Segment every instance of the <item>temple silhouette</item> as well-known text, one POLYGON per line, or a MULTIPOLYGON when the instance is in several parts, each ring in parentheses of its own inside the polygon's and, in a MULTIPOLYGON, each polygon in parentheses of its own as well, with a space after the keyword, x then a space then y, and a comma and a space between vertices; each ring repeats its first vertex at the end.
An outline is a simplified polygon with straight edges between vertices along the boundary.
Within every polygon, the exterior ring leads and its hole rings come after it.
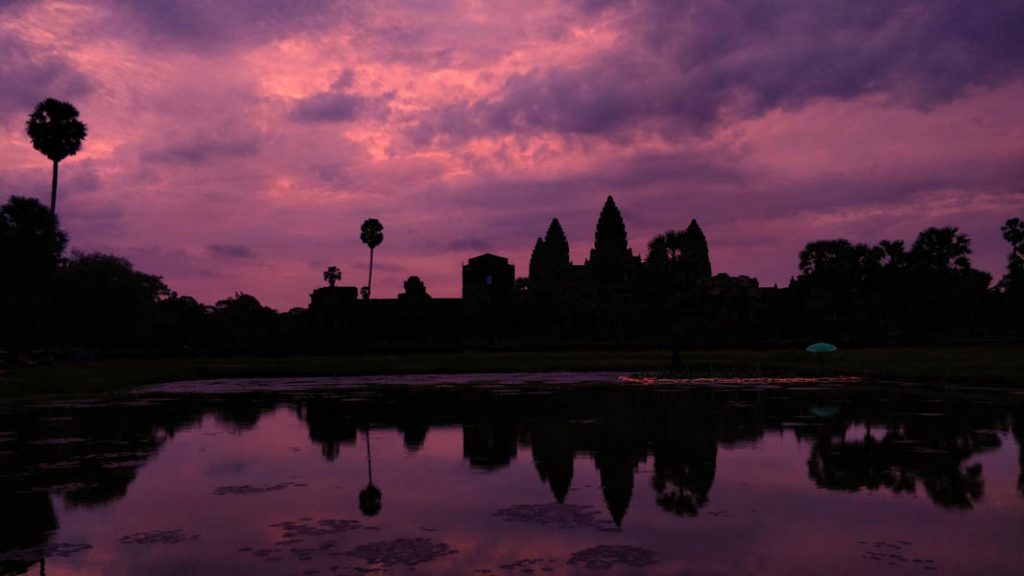
POLYGON ((419 277, 411 276, 396 299, 360 299, 358 287, 329 285, 315 289, 310 296, 309 314, 311 346, 331 349, 378 345, 437 347, 474 345, 551 346, 611 342, 650 343, 664 338, 679 339, 684 332, 677 324, 681 321, 691 323, 698 316, 729 308, 729 322, 735 326, 752 317, 752 307, 733 305, 738 301, 747 303, 759 300, 759 287, 756 279, 719 274, 713 277, 706 238, 695 219, 686 229, 661 235, 652 241, 646 262, 629 247, 625 221, 613 198, 608 196, 598 216, 593 246, 586 261, 579 265, 571 261, 569 243, 558 219, 554 217, 543 236, 537 238, 525 277, 517 277, 515 265, 499 254, 486 253, 470 258, 462 267, 462 298, 431 298, 419 277))

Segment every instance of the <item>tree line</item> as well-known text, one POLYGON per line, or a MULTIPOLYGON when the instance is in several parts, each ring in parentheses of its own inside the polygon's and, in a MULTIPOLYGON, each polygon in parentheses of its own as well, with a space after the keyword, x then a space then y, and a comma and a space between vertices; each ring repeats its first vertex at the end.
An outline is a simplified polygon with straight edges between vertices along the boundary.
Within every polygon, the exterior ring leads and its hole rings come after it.
MULTIPOLYGON (((1024 225, 1018 217, 1007 220, 1001 230, 1010 247, 1005 275, 997 282, 971 265, 971 240, 955 227, 927 228, 908 248, 902 241, 881 241, 874 246, 838 239, 809 242, 799 255, 799 273, 786 288, 760 288, 754 279, 712 273, 706 239, 697 222, 652 238, 645 257, 631 256, 617 210, 599 221, 594 250, 586 265, 574 266, 568 259, 568 242, 556 219, 535 249, 528 276, 512 289, 507 300, 476 307, 470 302, 431 299, 419 277, 407 280, 405 298, 350 303, 325 312, 302 308, 280 313, 261 304, 255 297, 240 292, 208 306, 170 289, 160 277, 136 270, 129 260, 106 253, 67 251, 68 239, 56 216, 35 199, 12 196, 0 209, 0 339, 9 362, 50 351, 87 358, 97 353, 118 354, 291 353, 391 347, 408 348, 497 346, 502 347, 621 344, 638 345, 780 345, 812 339, 863 345, 1019 340, 1024 312, 1024 225), (323 329, 324 314, 341 318, 331 330, 323 329)), ((330 269, 326 281, 337 279, 330 269)))

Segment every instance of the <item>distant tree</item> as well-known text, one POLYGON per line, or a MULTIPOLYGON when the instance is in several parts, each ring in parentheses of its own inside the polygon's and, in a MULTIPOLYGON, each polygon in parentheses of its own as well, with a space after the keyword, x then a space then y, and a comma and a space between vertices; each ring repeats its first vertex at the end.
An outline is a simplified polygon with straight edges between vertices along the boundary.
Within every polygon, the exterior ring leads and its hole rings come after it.
POLYGON ((399 295, 399 300, 416 301, 422 301, 431 299, 422 280, 417 276, 411 276, 403 283, 404 293, 399 295))
POLYGON ((336 282, 341 279, 342 275, 340 271, 337 266, 330 266, 324 271, 323 276, 324 280, 328 282, 330 287, 334 287, 336 282))
POLYGON ((859 285, 881 266, 882 250, 863 244, 853 244, 845 239, 830 240, 811 242, 801 251, 799 266, 803 277, 823 286, 831 288, 859 285))
POLYGON ((711 269, 706 239, 696 220, 692 220, 686 230, 670 230, 653 238, 648 245, 647 265, 649 269, 675 283, 693 284, 697 279, 710 279, 711 269))
POLYGON ((930 329, 940 328, 955 329, 958 334, 964 334, 970 326, 983 326, 987 323, 984 311, 991 295, 988 291, 992 275, 972 268, 970 257, 972 251, 970 238, 952 226, 939 228, 933 227, 923 230, 916 239, 907 255, 907 268, 906 277, 908 298, 907 307, 912 312, 913 322, 918 327, 930 329))
POLYGON ((999 286, 1014 298, 1024 297, 1024 222, 1017 218, 1012 218, 1007 220, 1001 228, 1003 238, 1010 244, 1011 248, 1007 261, 1007 271, 999 286))
POLYGON ((189 296, 182 296, 172 291, 169 296, 160 300, 157 304, 158 312, 158 320, 155 329, 156 341, 166 348, 181 350, 191 350, 204 344, 208 338, 207 322, 210 311, 208 307, 189 296))
POLYGON ((665 273, 679 261, 681 254, 680 231, 669 230, 656 236, 648 243, 648 249, 647 262, 648 266, 655 270, 665 273))
POLYGON ((851 331, 864 328, 876 316, 870 305, 872 287, 880 273, 884 254, 882 249, 860 243, 854 244, 845 239, 809 242, 799 254, 799 266, 801 273, 793 285, 800 297, 803 314, 802 326, 818 337, 848 336, 851 331))
POLYGON ((382 243, 383 239, 383 225, 376 219, 371 218, 362 223, 360 237, 361 241, 370 248, 370 255, 369 276, 364 298, 369 299, 372 288, 372 276, 374 249, 382 243))
POLYGON ((6 204, 0 207, 0 268, 3 272, 3 277, 10 279, 18 275, 52 271, 56 267, 60 260, 67 242, 67 235, 59 229, 59 222, 56 216, 49 212, 37 199, 15 196, 11 196, 6 204))
POLYGON ((127 346, 141 346, 152 338, 158 316, 158 303, 172 294, 160 277, 136 271, 128 260, 108 254, 75 252, 60 268, 55 279, 54 302, 59 333, 65 343, 92 347, 127 346))
POLYGON ((878 246, 881 256, 880 263, 884 269, 897 270, 906 268, 908 255, 907 254, 904 242, 901 240, 892 241, 886 240, 882 240, 878 246))
POLYGON ((930 227, 920 233, 914 243, 909 253, 910 264, 916 269, 937 272, 963 273, 971 268, 970 255, 972 251, 969 238, 964 234, 960 233, 956 227, 930 227))
POLYGON ((243 293, 236 293, 233 297, 218 301, 213 308, 210 314, 214 340, 221 349, 233 352, 266 350, 274 345, 279 317, 275 310, 264 306, 253 296, 243 293))
POLYGON ((57 218, 35 199, 13 196, 0 209, 0 319, 0 343, 15 357, 23 350, 43 343, 51 282, 67 242, 67 236, 60 230, 57 218))
POLYGON ((26 122, 26 131, 35 149, 43 154, 53 162, 53 167, 50 212, 55 215, 56 196, 58 177, 58 163, 67 157, 77 154, 87 134, 87 128, 78 118, 79 112, 72 104, 51 98, 48 98, 38 104, 26 122))

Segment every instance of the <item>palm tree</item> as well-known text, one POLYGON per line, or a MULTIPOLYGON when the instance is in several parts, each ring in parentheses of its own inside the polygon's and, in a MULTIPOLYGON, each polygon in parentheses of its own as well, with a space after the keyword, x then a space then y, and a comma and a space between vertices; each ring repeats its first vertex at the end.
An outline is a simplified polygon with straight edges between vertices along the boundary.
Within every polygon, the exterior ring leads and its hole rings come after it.
POLYGON ((373 253, 376 247, 382 243, 383 239, 383 225, 376 219, 371 218, 364 221, 361 227, 360 240, 370 248, 370 258, 369 277, 364 298, 369 299, 372 285, 373 253))
POLYGON ((79 112, 72 104, 51 98, 48 98, 38 104, 26 122, 26 131, 32 142, 34 148, 53 161, 53 171, 50 210, 55 215, 55 209, 58 175, 58 163, 68 156, 73 156, 79 151, 87 133, 86 125, 78 120, 79 112))
POLYGON ((331 288, 334 288, 335 282, 341 279, 342 275, 340 271, 337 266, 330 266, 323 272, 323 276, 324 280, 328 282, 331 288))

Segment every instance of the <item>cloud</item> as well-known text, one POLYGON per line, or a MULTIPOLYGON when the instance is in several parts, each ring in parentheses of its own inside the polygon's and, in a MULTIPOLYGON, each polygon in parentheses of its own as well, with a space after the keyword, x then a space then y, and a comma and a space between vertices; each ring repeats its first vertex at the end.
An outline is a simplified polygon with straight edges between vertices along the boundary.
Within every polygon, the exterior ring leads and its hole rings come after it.
POLYGON ((0 91, 0 121, 18 124, 17 120, 24 121, 37 103, 49 97, 72 102, 87 95, 93 90, 93 85, 85 75, 75 69, 71 62, 45 47, 34 46, 13 34, 0 34, 0 76, 3 80, 3 87, 0 91))
POLYGON ((138 29, 129 31, 143 42, 155 48, 201 52, 231 50, 288 37, 299 32, 319 30, 343 16, 355 17, 355 4, 325 0, 291 0, 284 2, 277 0, 163 0, 159 2, 121 2, 114 0, 109 4, 113 22, 120 25, 123 30, 128 23, 138 29))
POLYGON ((217 257, 233 259, 250 259, 255 258, 256 254, 249 246, 241 244, 215 244, 207 244, 207 250, 212 254, 217 257))
POLYGON ((454 251, 470 251, 485 252, 491 249, 492 247, 491 243, 478 237, 466 237, 462 238, 458 238, 450 242, 448 245, 449 250, 454 251))
POLYGON ((438 135, 470 137, 491 133, 547 132, 600 135, 652 130, 666 136, 704 130, 735 119, 757 117, 775 109, 793 109, 820 99, 846 100, 877 95, 925 109, 962 97, 973 88, 999 85, 1020 77, 1024 69, 1024 5, 1012 2, 975 3, 958 0, 899 2, 877 1, 834 3, 813 0, 767 3, 751 0, 724 3, 716 2, 669 0, 631 3, 600 2, 599 14, 620 32, 618 43, 566 65, 546 66, 540 61, 530 70, 510 74, 496 95, 432 110, 414 126, 413 138, 423 143, 438 135))
POLYGON ((214 131, 195 134, 187 139, 173 142, 152 150, 143 150, 140 155, 143 162, 149 162, 197 165, 224 158, 244 158, 256 155, 260 148, 260 140, 258 136, 242 133, 229 133, 225 135, 214 131))
POLYGON ((291 119, 301 122, 346 122, 370 115, 385 116, 387 112, 387 104, 393 97, 393 93, 373 97, 352 93, 353 75, 351 70, 347 70, 332 85, 329 90, 296 100, 290 114, 291 119))

